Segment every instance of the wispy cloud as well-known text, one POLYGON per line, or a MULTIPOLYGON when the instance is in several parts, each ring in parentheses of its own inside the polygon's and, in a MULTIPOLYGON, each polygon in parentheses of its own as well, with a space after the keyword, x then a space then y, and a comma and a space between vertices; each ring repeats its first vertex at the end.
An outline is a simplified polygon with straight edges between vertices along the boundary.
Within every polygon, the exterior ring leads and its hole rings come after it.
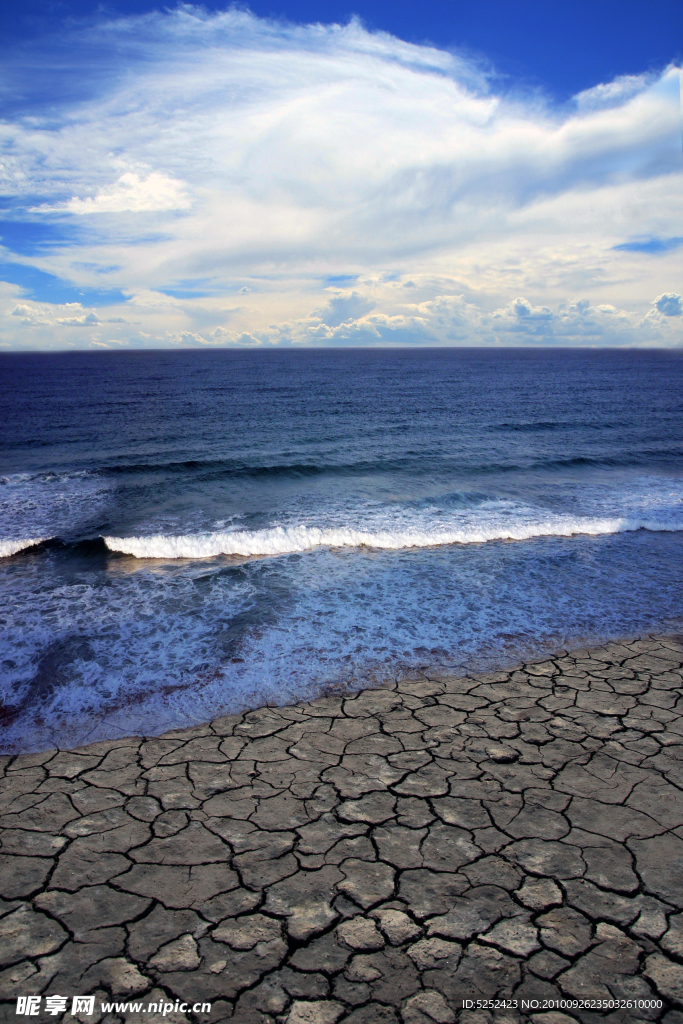
POLYGON ((680 86, 678 69, 601 83, 561 109, 538 97, 501 91, 479 66, 457 55, 368 32, 361 26, 298 26, 265 21, 237 9, 214 15, 184 6, 174 11, 103 22, 47 44, 28 76, 19 53, 5 88, 30 98, 0 128, 0 179, 13 204, 13 217, 61 228, 60 244, 18 257, 8 248, 3 256, 85 291, 124 293, 124 318, 105 308, 70 313, 10 275, 0 325, 5 344, 39 346, 117 342, 154 345, 185 344, 496 343, 681 344, 681 322, 656 304, 681 288, 673 245, 683 234, 680 86), (34 317, 11 315, 18 306, 39 310, 34 317), (89 91, 84 93, 82 63, 89 66, 89 91), (44 68, 42 93, 36 82, 36 64, 44 68))

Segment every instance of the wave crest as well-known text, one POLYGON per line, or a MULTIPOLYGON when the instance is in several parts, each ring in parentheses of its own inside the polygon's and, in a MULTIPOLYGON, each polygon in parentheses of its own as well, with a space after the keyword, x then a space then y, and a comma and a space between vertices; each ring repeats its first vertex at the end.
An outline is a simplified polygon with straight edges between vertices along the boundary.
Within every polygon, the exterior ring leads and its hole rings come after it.
POLYGON ((50 538, 46 537, 39 537, 37 538, 24 538, 20 539, 16 538, 0 539, 0 558, 10 557, 26 549, 40 545, 50 538))
POLYGON ((459 544, 478 544, 498 540, 520 541, 549 536, 568 537, 576 535, 600 536, 644 529, 651 531, 676 531, 683 528, 683 524, 624 518, 598 519, 552 519, 542 522, 490 526, 486 528, 474 528, 414 530, 368 530, 349 528, 323 528, 305 526, 277 527, 255 531, 219 532, 189 535, 158 535, 102 538, 110 550, 140 558, 175 559, 198 559, 222 555, 261 556, 301 553, 321 547, 352 548, 364 547, 387 550, 432 547, 459 544))

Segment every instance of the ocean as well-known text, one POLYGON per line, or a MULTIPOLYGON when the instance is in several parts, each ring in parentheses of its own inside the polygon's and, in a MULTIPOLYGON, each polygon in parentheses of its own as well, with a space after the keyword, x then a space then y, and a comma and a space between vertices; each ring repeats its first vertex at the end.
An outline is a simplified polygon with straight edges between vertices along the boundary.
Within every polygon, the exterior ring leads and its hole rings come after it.
POLYGON ((84 352, 0 355, 0 718, 3 752, 72 745, 134 733, 154 734, 266 703, 281 704, 348 687, 355 688, 427 666, 489 669, 568 648, 652 632, 681 632, 683 620, 683 351, 660 351, 519 349, 255 350, 84 352))

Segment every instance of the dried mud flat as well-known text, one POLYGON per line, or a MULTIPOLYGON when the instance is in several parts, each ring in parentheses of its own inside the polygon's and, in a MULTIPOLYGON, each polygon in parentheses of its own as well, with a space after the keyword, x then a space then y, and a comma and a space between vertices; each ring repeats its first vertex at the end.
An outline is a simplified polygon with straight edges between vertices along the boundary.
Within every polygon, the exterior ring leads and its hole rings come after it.
POLYGON ((385 687, 283 708, 267 708, 151 739, 131 738, 65 751, 1 758, 0 847, 0 1016, 8 1020, 59 1020, 53 1015, 16 1016, 16 996, 96 994, 96 1012, 82 1021, 223 1021, 251 1024, 418 1024, 651 1020, 683 1024, 683 643, 680 639, 650 638, 566 654, 508 672, 457 678, 426 674, 385 687), (112 1000, 212 1002, 211 1013, 100 1012, 99 1003, 112 1000), (577 1000, 630 1001, 631 1007, 599 1009, 565 1005, 577 1000), (498 1008, 476 1009, 476 1000, 499 1000, 498 1008))

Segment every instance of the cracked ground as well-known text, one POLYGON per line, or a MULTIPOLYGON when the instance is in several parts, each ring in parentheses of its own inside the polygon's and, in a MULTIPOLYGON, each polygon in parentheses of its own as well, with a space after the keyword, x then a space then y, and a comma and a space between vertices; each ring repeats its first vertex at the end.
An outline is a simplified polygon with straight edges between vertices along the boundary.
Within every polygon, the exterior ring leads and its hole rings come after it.
POLYGON ((683 638, 648 639, 567 653, 505 672, 454 677, 427 671, 378 689, 330 696, 289 707, 260 709, 154 738, 128 738, 67 750, 0 758, 0 1017, 9 1020, 55 1021, 55 1016, 16 1017, 17 995, 95 993, 99 999, 212 1002, 211 1014, 96 1014, 83 1021, 130 1020, 251 1024, 418 1024, 656 1020, 683 1024, 683 638), (619 1000, 651 1005, 620 1010, 542 1009, 551 1000, 619 1000), (518 1009, 463 1009, 462 999, 517 999, 518 1009), (521 1000, 538 1001, 537 1009, 521 1011, 521 1000))

